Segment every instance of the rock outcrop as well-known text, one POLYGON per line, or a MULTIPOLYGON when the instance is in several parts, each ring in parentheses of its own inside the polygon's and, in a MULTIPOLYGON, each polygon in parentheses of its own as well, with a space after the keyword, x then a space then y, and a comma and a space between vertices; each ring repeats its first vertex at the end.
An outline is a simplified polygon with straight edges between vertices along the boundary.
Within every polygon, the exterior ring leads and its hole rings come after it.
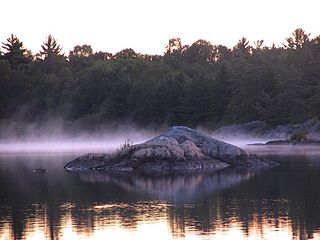
POLYGON ((230 125, 222 127, 214 131, 213 135, 217 137, 218 138, 230 138, 230 137, 234 138, 255 137, 263 135, 267 132, 268 128, 268 126, 265 122, 258 120, 257 121, 247 122, 248 123, 230 125))
POLYGON ((219 139, 240 138, 254 138, 267 139, 293 141, 303 141, 307 142, 320 141, 320 121, 314 118, 306 121, 306 122, 299 124, 293 124, 279 125, 275 127, 268 126, 265 122, 261 121, 255 121, 242 124, 238 124, 227 126, 222 127, 213 132, 214 136, 219 139))
POLYGON ((176 126, 169 129, 165 132, 154 138, 141 144, 133 145, 117 151, 112 154, 88 154, 80 157, 69 163, 65 166, 65 170, 74 171, 100 170, 105 171, 121 171, 166 172, 180 172, 216 170, 231 166, 265 166, 272 165, 273 163, 262 159, 253 154, 248 153, 244 150, 232 145, 212 138, 202 133, 187 127, 181 126, 176 126))

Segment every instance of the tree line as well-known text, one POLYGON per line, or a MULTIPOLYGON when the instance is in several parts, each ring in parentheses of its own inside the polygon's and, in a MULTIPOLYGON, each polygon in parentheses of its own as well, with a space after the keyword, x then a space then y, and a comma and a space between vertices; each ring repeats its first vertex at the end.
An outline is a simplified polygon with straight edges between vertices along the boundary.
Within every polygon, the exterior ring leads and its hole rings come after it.
POLYGON ((104 52, 94 52, 90 45, 77 46, 67 55, 62 53, 62 49, 55 38, 49 35, 42 45, 40 53, 32 54, 15 35, 11 35, 2 45, 0 52, 0 120, 3 127, 11 121, 19 121, 25 123, 41 122, 57 118, 61 119, 67 130, 87 129, 94 130, 99 126, 105 127, 125 123, 132 123, 139 127, 181 124, 191 126, 200 126, 213 127, 226 124, 246 122, 259 119, 265 121, 271 125, 300 122, 312 117, 320 117, 320 35, 314 38, 299 27, 287 38, 282 46, 264 46, 263 40, 254 41, 252 46, 247 38, 242 38, 232 49, 222 45, 214 45, 208 41, 201 39, 189 45, 183 45, 180 38, 169 39, 163 55, 150 55, 137 53, 132 49, 125 49, 115 54, 104 52))

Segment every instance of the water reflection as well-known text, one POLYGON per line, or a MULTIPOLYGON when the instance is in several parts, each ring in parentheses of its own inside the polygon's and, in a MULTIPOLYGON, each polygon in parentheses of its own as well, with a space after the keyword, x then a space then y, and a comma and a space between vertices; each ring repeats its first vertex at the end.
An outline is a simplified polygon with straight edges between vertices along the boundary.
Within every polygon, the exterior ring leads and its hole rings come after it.
POLYGON ((228 188, 247 180, 265 169, 253 168, 230 168, 210 173, 197 174, 163 175, 156 176, 154 175, 148 175, 140 173, 122 174, 90 173, 85 173, 79 174, 81 181, 95 183, 109 183, 115 185, 115 187, 120 187, 129 193, 148 194, 159 199, 170 200, 176 203, 187 202, 191 202, 202 199, 215 192, 221 190, 228 188))
POLYGON ((61 216, 59 224, 50 226, 50 220, 43 211, 46 207, 44 205, 39 214, 35 209, 36 215, 30 215, 26 221, 24 230, 21 235, 17 235, 16 231, 9 221, 7 222, 1 221, 0 235, 0 239, 104 239, 135 239, 198 239, 304 239, 318 239, 320 234, 309 234, 301 230, 301 228, 295 229, 291 222, 286 216, 279 219, 273 219, 266 215, 263 216, 253 215, 248 224, 248 225, 236 217, 225 219, 219 214, 214 216, 209 213, 213 218, 208 222, 198 222, 188 218, 189 211, 191 207, 182 208, 177 210, 167 206, 163 205, 164 211, 157 207, 154 209, 148 209, 150 215, 156 213, 157 217, 145 217, 139 205, 133 208, 137 208, 137 218, 135 222, 127 222, 120 210, 131 211, 126 208, 132 206, 104 206, 96 205, 86 209, 82 209, 83 213, 75 213, 80 210, 66 205, 60 205, 60 211, 64 212, 61 216), (108 214, 118 212, 119 215, 108 214), (79 221, 79 217, 83 217, 83 221, 79 221), (158 211, 162 212, 160 215, 158 211))
POLYGON ((205 175, 158 176, 132 175, 121 176, 98 174, 69 174, 60 167, 69 160, 71 156, 42 156, 41 159, 24 157, 0 159, 0 239, 151 239, 316 239, 320 238, 320 173, 319 156, 305 158, 301 156, 291 157, 270 157, 281 162, 281 166, 260 172, 256 169, 229 169, 205 175), (31 169, 40 164, 49 170, 48 174, 42 175, 33 174, 31 169))

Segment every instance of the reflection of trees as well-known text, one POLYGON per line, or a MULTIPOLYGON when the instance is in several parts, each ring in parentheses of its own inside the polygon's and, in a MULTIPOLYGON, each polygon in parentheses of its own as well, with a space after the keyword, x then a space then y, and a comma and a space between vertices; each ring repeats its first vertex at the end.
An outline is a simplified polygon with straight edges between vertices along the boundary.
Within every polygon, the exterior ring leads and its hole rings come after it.
MULTIPOLYGON (((48 238, 55 239, 61 237, 67 226, 75 233, 89 237, 98 229, 103 229, 113 226, 121 226, 125 229, 136 229, 141 224, 156 221, 167 221, 173 235, 177 237, 185 236, 190 231, 207 234, 218 232, 222 229, 231 229, 237 223, 244 235, 250 236, 253 232, 261 231, 262 235, 272 227, 283 228, 291 232, 294 237, 302 239, 311 238, 320 226, 319 214, 320 188, 320 178, 319 169, 316 165, 317 159, 303 159, 300 155, 298 159, 290 158, 292 165, 282 165, 270 171, 258 173, 253 169, 225 170, 211 174, 199 175, 154 177, 146 176, 128 176, 123 177, 102 175, 74 175, 59 171, 47 176, 32 175, 28 180, 13 175, 11 180, 15 187, 14 191, 5 188, 0 181, 1 193, 5 191, 7 195, 0 195, 0 235, 6 230, 12 238, 21 239, 30 231, 38 231, 44 233, 48 238), (309 164, 315 164, 314 170, 306 167, 289 167, 300 161, 309 164)), ((18 176, 28 169, 27 165, 17 171, 18 176)), ((0 169, 0 177, 4 176, 3 169, 0 169)))

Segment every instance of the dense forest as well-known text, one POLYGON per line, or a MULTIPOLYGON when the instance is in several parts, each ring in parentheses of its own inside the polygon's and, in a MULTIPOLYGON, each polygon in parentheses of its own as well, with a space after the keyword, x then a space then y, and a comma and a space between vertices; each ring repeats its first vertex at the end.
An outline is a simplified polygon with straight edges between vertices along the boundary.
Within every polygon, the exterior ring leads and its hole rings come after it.
POLYGON ((192 126, 203 126, 211 128, 225 124, 246 122, 259 119, 267 122, 271 125, 300 122, 312 117, 320 117, 320 36, 313 38, 302 29, 298 28, 284 40, 283 46, 265 47, 262 39, 251 43, 244 37, 231 49, 221 45, 214 45, 205 40, 199 40, 190 45, 183 45, 180 38, 170 39, 164 50, 164 55, 146 55, 137 53, 131 49, 125 49, 115 54, 104 52, 93 52, 91 45, 76 46, 68 55, 62 54, 62 48, 54 37, 49 35, 42 44, 40 53, 34 54, 24 46, 22 41, 13 34, 3 43, 0 52, 0 122, 3 135, 8 134, 4 129, 13 124, 20 127, 17 132, 22 134, 26 125, 36 123, 40 125, 50 120, 60 121, 65 130, 71 132, 81 129, 93 131, 103 128, 113 127, 120 124, 132 124, 138 127, 153 127, 177 124, 192 126))

